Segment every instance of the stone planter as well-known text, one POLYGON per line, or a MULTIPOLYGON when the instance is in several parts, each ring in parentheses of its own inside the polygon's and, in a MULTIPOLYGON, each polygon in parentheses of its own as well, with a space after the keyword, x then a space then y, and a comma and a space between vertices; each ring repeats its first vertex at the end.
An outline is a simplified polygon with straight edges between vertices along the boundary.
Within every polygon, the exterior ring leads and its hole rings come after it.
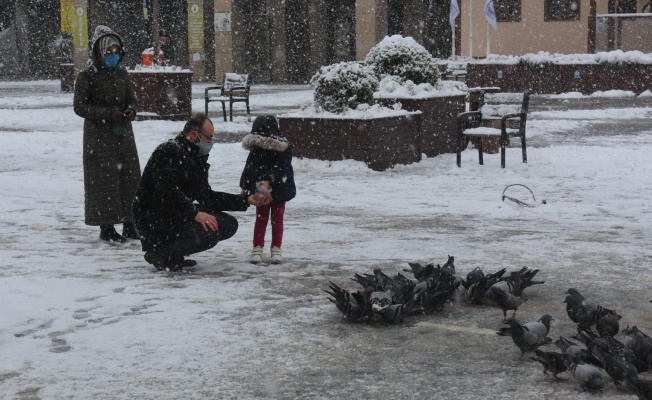
POLYGON ((128 71, 130 75, 138 101, 137 120, 149 119, 172 120, 188 120, 192 113, 191 80, 193 75, 192 71, 149 71, 144 69, 128 71))
POLYGON ((385 106, 389 106, 395 103, 400 103, 403 109, 412 112, 421 111, 421 128, 419 132, 419 145, 421 153, 431 157, 446 153, 455 153, 457 150, 457 115, 465 110, 465 94, 423 98, 383 98, 377 99, 380 104, 385 106))
POLYGON ((352 119, 344 118, 334 118, 304 117, 291 115, 279 116, 278 120, 280 129, 293 145, 294 157, 334 161, 350 159, 364 162, 373 170, 381 171, 399 164, 407 164, 420 161, 421 153, 419 146, 419 134, 421 127, 421 116, 418 112, 400 115, 352 119))
POLYGON ((571 92, 580 92, 584 94, 590 94, 597 91, 620 90, 631 91, 638 94, 652 87, 652 64, 626 63, 605 63, 559 64, 548 63, 536 64, 490 64, 470 63, 467 67, 467 84, 469 88, 478 87, 498 87, 504 92, 521 92, 528 91, 532 94, 555 94, 571 92))

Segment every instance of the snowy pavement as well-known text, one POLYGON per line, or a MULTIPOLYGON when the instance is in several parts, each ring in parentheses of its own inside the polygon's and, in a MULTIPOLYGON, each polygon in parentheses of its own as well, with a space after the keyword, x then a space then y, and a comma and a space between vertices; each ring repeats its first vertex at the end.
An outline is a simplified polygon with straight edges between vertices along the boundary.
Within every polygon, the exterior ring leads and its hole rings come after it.
MULTIPOLYGON (((464 151, 460 169, 451 153, 381 172, 370 171, 362 162, 293 159, 299 196, 287 205, 283 265, 249 265, 254 212, 234 213, 241 225, 237 235, 195 258, 199 265, 189 274, 156 273, 143 259, 138 242, 110 246, 98 240, 98 229, 83 224, 82 120, 72 112, 72 94, 58 92, 58 81, 38 82, 0 82, 0 336, 0 398, 15 399, 296 399, 370 398, 379 399, 590 399, 596 394, 583 393, 568 372, 560 375, 570 379, 556 383, 535 361, 514 362, 519 353, 510 338, 496 336, 503 313, 497 307, 448 304, 442 313, 408 318, 400 325, 346 323, 323 291, 330 281, 349 289, 358 289, 350 278, 378 267, 391 276, 407 267, 407 261, 443 263, 453 254, 459 276, 479 266, 487 272, 525 267, 541 269, 537 277, 547 282, 525 290, 528 299, 516 315, 526 323, 550 312, 554 318, 550 337, 569 337, 576 332, 564 308, 565 291, 571 286, 622 315, 621 326, 634 325, 652 335, 652 160, 652 105, 643 97, 636 108, 531 110, 528 126, 528 164, 521 164, 519 147, 508 148, 506 169, 500 169, 500 155, 486 155, 484 167, 477 164, 477 150, 464 151), (506 185, 525 184, 536 194, 536 207, 528 208, 500 200, 506 185)), ((210 157, 212 188, 235 193, 247 152, 236 142, 215 144, 210 157)), ((184 122, 140 121, 134 127, 142 167, 155 147, 181 130, 184 122)), ((312 100, 309 89, 292 86, 285 92, 260 92, 252 106, 254 115, 278 107, 296 107, 312 100)), ((215 113, 216 134, 238 134, 251 129, 242 113, 226 124, 215 113)), ((636 398, 618 390, 603 372, 606 383, 601 399, 636 398)), ((203 99, 194 96, 193 111, 203 111, 203 99)), ((515 191, 510 194, 530 202, 529 193, 515 191)))

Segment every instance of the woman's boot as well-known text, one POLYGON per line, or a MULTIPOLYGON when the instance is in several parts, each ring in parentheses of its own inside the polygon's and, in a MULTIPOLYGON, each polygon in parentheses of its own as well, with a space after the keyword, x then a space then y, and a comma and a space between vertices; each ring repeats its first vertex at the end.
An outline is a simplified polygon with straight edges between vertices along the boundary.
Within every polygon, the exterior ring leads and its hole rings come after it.
POLYGON ((119 234, 118 234, 113 225, 100 225, 100 239, 109 242, 124 243, 128 240, 119 234))
POLYGON ((140 238, 136 229, 133 223, 124 223, 123 226, 122 236, 127 239, 140 239, 140 238))

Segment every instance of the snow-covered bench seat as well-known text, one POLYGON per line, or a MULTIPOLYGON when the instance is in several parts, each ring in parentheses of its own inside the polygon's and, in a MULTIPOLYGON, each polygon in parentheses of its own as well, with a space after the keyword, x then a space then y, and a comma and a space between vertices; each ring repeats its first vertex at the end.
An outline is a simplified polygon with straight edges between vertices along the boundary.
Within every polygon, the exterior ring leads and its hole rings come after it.
POLYGON ((478 109, 458 114, 457 121, 457 165, 461 168, 461 153, 466 142, 465 138, 471 139, 478 148, 479 156, 479 163, 483 165, 483 141, 498 141, 501 154, 501 167, 505 169, 505 149, 512 137, 519 137, 521 141, 523 162, 527 164, 526 141, 526 125, 529 102, 529 93, 497 93, 491 91, 480 91, 479 96, 478 109))
POLYGON ((249 101, 250 87, 250 74, 225 73, 221 85, 207 87, 205 90, 205 112, 208 116, 208 106, 210 102, 219 101, 222 105, 224 121, 227 121, 225 103, 228 102, 230 109, 230 121, 233 121, 233 103, 238 102, 244 102, 246 106, 248 122, 251 120, 250 115, 249 101), (219 90, 219 94, 213 95, 209 92, 219 90))

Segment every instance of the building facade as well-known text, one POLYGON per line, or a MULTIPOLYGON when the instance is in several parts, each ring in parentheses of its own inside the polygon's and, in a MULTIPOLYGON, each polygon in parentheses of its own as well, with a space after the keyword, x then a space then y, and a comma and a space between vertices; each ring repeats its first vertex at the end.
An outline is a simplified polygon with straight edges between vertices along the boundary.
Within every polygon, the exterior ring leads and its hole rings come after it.
MULTIPOLYGON (((158 29, 165 29, 173 46, 173 64, 192 69, 196 81, 220 81, 225 72, 250 73, 254 83, 305 83, 322 66, 342 61, 363 60, 371 48, 387 35, 398 34, 412 37, 439 59, 451 56, 453 31, 449 19, 451 0, 86 0, 0 0, 0 79, 21 78, 57 77, 60 63, 73 62, 77 70, 83 68, 88 60, 89 37, 97 24, 107 25, 124 37, 128 56, 123 65, 133 67, 140 63, 142 50, 157 45, 158 29)), ((568 54, 610 50, 614 49, 652 51, 652 13, 652 0, 494 0, 498 29, 487 28, 483 0, 457 0, 461 12, 455 21, 455 54, 467 57, 485 57, 488 51, 493 54, 519 55, 541 51, 568 54)))

